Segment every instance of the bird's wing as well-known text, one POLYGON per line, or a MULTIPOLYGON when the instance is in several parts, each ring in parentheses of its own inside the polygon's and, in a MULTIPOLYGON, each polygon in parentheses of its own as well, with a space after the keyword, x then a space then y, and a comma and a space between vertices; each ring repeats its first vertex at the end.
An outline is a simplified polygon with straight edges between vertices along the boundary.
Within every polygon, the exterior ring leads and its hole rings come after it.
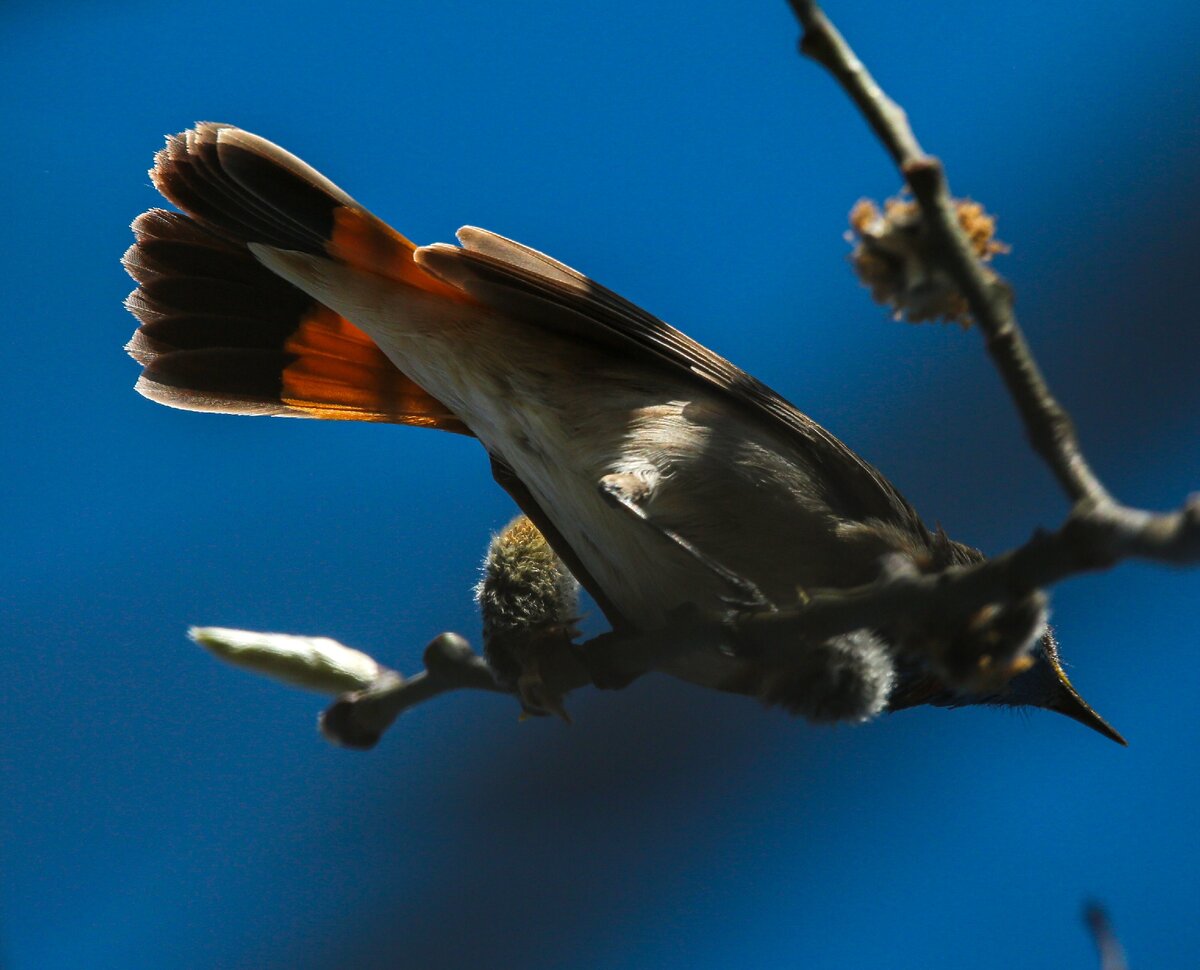
POLYGON ((855 519, 877 518, 909 527, 922 536, 926 533, 917 513, 881 473, 773 390, 701 344, 608 289, 567 266, 531 248, 482 229, 467 226, 457 234, 462 248, 442 243, 416 249, 416 263, 476 300, 523 322, 539 325, 624 354, 632 354, 697 379, 767 424, 792 443, 829 484, 828 496, 836 511, 855 519))
POLYGON ((168 140, 151 173, 155 185, 188 216, 150 212, 135 225, 140 237, 125 262, 141 285, 129 304, 142 323, 129 351, 147 366, 138 389, 160 402, 187 408, 393 421, 469 433, 459 418, 394 368, 366 334, 257 265, 246 245, 256 243, 330 259, 449 300, 478 301, 530 326, 539 326, 690 376, 779 433, 828 484, 826 495, 836 511, 851 519, 879 518, 925 535, 916 513, 882 475, 783 398, 718 355, 578 272, 536 251, 484 230, 466 228, 460 235, 463 248, 442 244, 418 248, 305 163, 267 140, 229 126, 206 123, 168 140))

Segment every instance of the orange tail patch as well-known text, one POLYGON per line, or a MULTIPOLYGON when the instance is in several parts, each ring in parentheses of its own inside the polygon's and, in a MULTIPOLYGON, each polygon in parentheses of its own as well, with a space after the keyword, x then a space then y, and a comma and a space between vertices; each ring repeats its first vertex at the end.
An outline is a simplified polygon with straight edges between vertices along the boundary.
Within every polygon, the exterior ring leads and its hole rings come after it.
POLYGON ((146 396, 169 406, 195 410, 399 423, 471 434, 452 412, 399 371, 363 331, 261 266, 245 246, 192 217, 153 209, 134 221, 135 243, 125 255, 124 266, 139 285, 126 302, 141 324, 126 349, 145 367, 137 389, 146 396))
POLYGON ((326 307, 316 303, 284 345, 284 351, 295 359, 282 371, 281 400, 290 407, 305 411, 312 418, 379 421, 429 427, 465 434, 471 433, 452 412, 399 371, 364 332, 326 307))

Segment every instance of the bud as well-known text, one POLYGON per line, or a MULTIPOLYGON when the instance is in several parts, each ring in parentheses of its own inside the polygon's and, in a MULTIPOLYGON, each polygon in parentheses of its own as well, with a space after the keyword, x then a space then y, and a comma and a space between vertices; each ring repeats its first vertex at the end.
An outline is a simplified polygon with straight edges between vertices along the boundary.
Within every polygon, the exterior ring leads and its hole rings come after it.
MULTIPOLYGON (((951 278, 931 256, 929 241, 920 206, 910 198, 901 196, 886 200, 882 212, 872 200, 861 199, 850 212, 851 231, 847 233, 847 240, 856 244, 850 258, 857 274, 876 302, 893 308, 895 318, 915 323, 938 319, 970 326, 969 307, 951 278)), ((978 203, 968 200, 954 200, 959 223, 977 256, 988 263, 994 255, 1009 252, 1009 246, 995 239, 995 219, 978 203)))
POLYGON ((544 666, 557 653, 570 650, 577 618, 579 585, 528 517, 518 516, 490 541, 483 567, 483 575, 474 592, 482 614, 484 655, 501 685, 516 692, 528 714, 554 713, 566 718, 561 695, 548 688, 544 678, 544 666))
POLYGON ((327 637, 310 637, 210 627, 189 628, 189 637, 225 661, 279 681, 332 696, 363 688, 375 681, 382 669, 373 658, 327 637))

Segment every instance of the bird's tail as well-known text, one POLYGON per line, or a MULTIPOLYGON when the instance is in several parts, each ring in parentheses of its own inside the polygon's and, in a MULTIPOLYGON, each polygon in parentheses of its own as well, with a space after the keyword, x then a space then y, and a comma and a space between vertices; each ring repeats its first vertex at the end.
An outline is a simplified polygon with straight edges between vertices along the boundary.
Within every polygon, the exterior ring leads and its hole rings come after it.
POLYGON ((136 240, 122 261, 138 286, 126 302, 140 324, 126 350, 144 367, 136 390, 161 404, 192 410, 391 422, 470 433, 453 413, 400 372, 367 335, 344 318, 267 269, 250 253, 249 243, 320 256, 390 280, 459 301, 465 297, 424 270, 412 259, 415 246, 306 164, 270 142, 231 126, 203 123, 166 141, 149 175, 160 192, 184 213, 151 209, 132 223, 136 240))

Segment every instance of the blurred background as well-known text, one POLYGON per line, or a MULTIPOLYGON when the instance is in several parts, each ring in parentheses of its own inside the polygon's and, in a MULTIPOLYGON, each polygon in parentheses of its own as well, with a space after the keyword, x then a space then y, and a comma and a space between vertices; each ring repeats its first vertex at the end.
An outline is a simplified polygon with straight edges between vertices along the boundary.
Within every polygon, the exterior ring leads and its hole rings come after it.
MULTIPOLYGON (((360 968, 1095 967, 1080 915, 1085 897, 1104 899, 1136 967, 1190 967, 1200 949, 1200 861, 1195 823, 1200 576, 1134 564, 1057 589, 1053 616, 1074 683, 1131 742, 1125 750, 1057 715, 916 709, 854 729, 817 729, 751 703, 650 676, 624 692, 571 697, 575 724, 520 722, 509 699, 457 694, 412 712, 369 754, 333 749, 315 733, 322 700, 220 665, 183 637, 189 623, 328 634, 412 671, 425 641, 444 628, 478 636, 470 592, 488 536, 514 513, 474 442, 412 429, 190 414, 153 406, 130 390, 138 369, 120 351, 135 325, 120 305, 131 285, 118 266, 133 216, 160 202, 144 174, 164 136, 204 119, 238 124, 295 151, 417 242, 445 240, 464 222, 488 227, 554 254, 664 317, 769 382, 886 472, 931 522, 994 553, 1061 519, 1066 505, 1028 448, 974 332, 892 323, 852 278, 842 234, 855 199, 894 194, 898 178, 832 81, 794 53, 798 32, 785 3, 314 2, 107 3, 6 0, 0 8, 0 184, 6 228, 0 284, 9 301, 0 400, 4 454, 0 747, 3 781, 0 951, 5 968, 360 968)), ((996 211, 1023 322, 1099 471, 1125 501, 1166 508, 1200 485, 1200 339, 1194 247, 1200 196, 1196 3, 1042 0, 900 4, 829 0, 828 11, 912 118, 926 147, 946 159, 954 188, 996 211)))

